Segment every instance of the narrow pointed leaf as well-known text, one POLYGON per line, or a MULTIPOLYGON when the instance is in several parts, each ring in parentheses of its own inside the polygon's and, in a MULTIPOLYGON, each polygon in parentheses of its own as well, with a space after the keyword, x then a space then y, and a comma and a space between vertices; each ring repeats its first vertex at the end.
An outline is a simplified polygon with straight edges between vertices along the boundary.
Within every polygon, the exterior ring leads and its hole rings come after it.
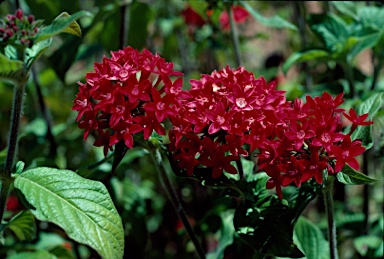
POLYGON ((44 28, 38 33, 37 33, 35 42, 41 41, 54 36, 58 34, 63 32, 72 34, 76 36, 81 37, 81 30, 79 26, 76 21, 76 20, 85 16, 90 16, 91 14, 87 11, 79 11, 72 15, 70 15, 67 13, 63 13, 58 16, 50 25, 44 28))
POLYGON ((240 1, 239 3, 259 22, 265 26, 269 27, 280 28, 286 28, 291 29, 297 31, 297 27, 293 24, 284 19, 279 16, 276 15, 272 17, 266 17, 262 15, 253 8, 245 1, 240 1))
POLYGON ((36 43, 30 48, 26 49, 26 56, 25 61, 27 70, 28 70, 32 67, 33 63, 37 60, 50 45, 52 41, 50 38, 43 41, 40 41, 36 43))
POLYGON ((349 185, 369 184, 370 183, 376 182, 377 180, 370 177, 357 171, 350 167, 351 166, 346 165, 341 172, 337 173, 336 176, 339 182, 349 185))
POLYGON ((17 189, 22 193, 29 204, 35 208, 30 211, 40 220, 52 222, 65 230, 69 237, 80 243, 88 245, 94 249, 104 258, 122 258, 123 254, 124 240, 124 234, 121 219, 115 207, 105 186, 100 182, 89 180, 81 177, 75 173, 69 170, 62 170, 44 167, 29 170, 16 177, 14 184, 17 189))
POLYGON ((23 72, 23 64, 21 61, 17 60, 12 60, 7 57, 1 53, 0 54, 0 79, 4 79, 9 80, 16 81, 22 76, 23 72))
POLYGON ((294 64, 306 61, 322 58, 329 57, 330 53, 324 50, 316 49, 312 49, 314 50, 309 50, 293 53, 285 62, 282 67, 283 72, 286 74, 287 72, 294 64))
POLYGON ((14 232, 14 233, 20 241, 32 241, 36 236, 36 226, 35 219, 33 215, 30 211, 22 211, 12 218, 8 224, 7 223, 6 228, 8 228, 14 232))

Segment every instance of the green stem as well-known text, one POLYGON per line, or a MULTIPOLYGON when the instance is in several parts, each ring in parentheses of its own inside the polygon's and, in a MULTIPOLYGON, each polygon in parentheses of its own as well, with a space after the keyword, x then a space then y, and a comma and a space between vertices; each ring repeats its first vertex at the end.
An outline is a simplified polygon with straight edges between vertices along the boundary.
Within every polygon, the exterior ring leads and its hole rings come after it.
POLYGON ((0 176, 1 180, 0 205, 0 223, 3 218, 7 200, 9 193, 11 181, 11 175, 14 162, 14 158, 16 153, 17 147, 17 143, 19 130, 20 120, 22 112, 24 91, 26 82, 28 77, 25 73, 15 86, 15 91, 13 99, 13 103, 11 120, 10 131, 8 139, 8 147, 4 170, 0 170, 1 174, 0 176))
POLYGON ((349 84, 350 90, 349 94, 350 98, 355 98, 356 92, 354 81, 353 71, 353 67, 349 65, 349 64, 345 62, 344 64, 344 61, 341 65, 345 74, 345 76, 349 84))
POLYGON ((235 58, 236 62, 236 67, 241 66, 242 62, 241 58, 240 49, 239 39, 237 30, 236 25, 234 20, 234 16, 232 10, 232 3, 228 3, 226 6, 229 17, 230 27, 230 31, 231 35, 232 43, 234 47, 235 58))
POLYGON ((150 152, 155 165, 155 167, 159 175, 160 181, 166 191, 169 198, 178 215, 184 226, 189 236, 195 247, 196 251, 198 255, 201 259, 205 258, 205 253, 201 247, 199 242, 194 231, 189 222, 187 215, 175 190, 173 187, 168 175, 164 168, 163 161, 160 151, 155 149, 151 149, 150 152))
POLYGON ((328 179, 324 181, 322 190, 324 198, 325 208, 327 216, 328 226, 328 236, 330 252, 330 258, 333 259, 338 259, 337 246, 336 226, 335 221, 334 215, 333 198, 333 186, 335 178, 332 176, 328 176, 328 179))

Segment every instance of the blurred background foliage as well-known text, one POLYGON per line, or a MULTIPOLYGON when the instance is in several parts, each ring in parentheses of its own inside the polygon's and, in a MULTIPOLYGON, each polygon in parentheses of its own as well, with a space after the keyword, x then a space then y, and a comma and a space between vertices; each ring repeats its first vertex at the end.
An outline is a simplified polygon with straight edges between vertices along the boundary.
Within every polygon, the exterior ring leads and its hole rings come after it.
MULTIPOLYGON (((84 81, 84 75, 93 70, 93 62, 100 62, 103 56, 128 45, 140 49, 146 48, 175 63, 175 69, 185 73, 184 87, 188 89, 188 79, 198 79, 202 73, 210 73, 226 66, 237 67, 231 31, 223 25, 222 16, 228 1, 132 0, 64 0, 22 0, 18 1, 4 1, 0 6, 0 16, 15 12, 17 8, 49 23, 62 12, 74 13, 80 10, 90 11, 94 17, 85 17, 79 21, 83 34, 82 39, 67 35, 55 36, 53 45, 35 66, 26 89, 26 98, 17 160, 24 161, 27 168, 46 166, 71 169, 88 178, 100 180, 107 186, 123 219, 126 237, 125 258, 194 258, 193 246, 159 183, 158 178, 145 150, 137 148, 128 151, 116 171, 115 175, 111 176, 111 157, 104 158, 102 150, 92 145, 95 139, 91 136, 83 142, 83 132, 75 124, 76 113, 70 109, 78 89, 77 81, 84 81)), ((313 49, 327 50, 329 32, 337 33, 337 23, 332 23, 317 31, 313 25, 326 24, 323 18, 328 15, 348 26, 360 26, 359 10, 368 6, 379 10, 376 19, 384 12, 381 2, 363 1, 341 5, 333 2, 248 1, 235 3, 248 12, 245 18, 236 24, 240 45, 241 65, 258 76, 263 75, 267 81, 276 80, 279 89, 286 90, 288 98, 319 94, 325 90, 335 95, 344 90, 347 94, 346 107, 356 106, 375 92, 384 91, 383 63, 384 55, 383 26, 370 29, 370 33, 378 33, 378 42, 367 44, 349 63, 340 63, 337 56, 309 56, 292 62, 292 54, 301 53, 313 49), (356 92, 350 97, 351 82, 356 92), (282 68, 284 63, 286 70, 284 74, 282 68), (353 73, 351 78, 345 73, 353 73)), ((374 119, 373 132, 374 146, 361 160, 364 173, 380 181, 373 186, 346 186, 339 184, 335 188, 337 222, 339 234, 339 246, 341 258, 380 258, 383 253, 383 224, 384 112, 382 108, 374 119)), ((204 249, 208 254, 207 258, 252 258, 253 250, 239 239, 232 226, 233 212, 238 203, 227 191, 202 186, 199 182, 188 179, 174 177, 178 193, 204 249)), ((11 233, 5 238, 6 247, 0 248, 0 257, 24 250, 48 250, 61 258, 97 258, 97 254, 88 248, 69 240, 62 230, 50 224, 39 222, 36 240, 20 242, 11 233)), ((5 82, 0 82, 0 157, 5 156, 6 141, 8 132, 13 86, 5 82)), ((323 233, 327 233, 322 198, 316 198, 303 214, 318 226, 323 233)), ((12 195, 8 205, 8 216, 13 215, 22 209, 22 204, 12 195)), ((376 24, 373 18, 369 23, 376 24)))

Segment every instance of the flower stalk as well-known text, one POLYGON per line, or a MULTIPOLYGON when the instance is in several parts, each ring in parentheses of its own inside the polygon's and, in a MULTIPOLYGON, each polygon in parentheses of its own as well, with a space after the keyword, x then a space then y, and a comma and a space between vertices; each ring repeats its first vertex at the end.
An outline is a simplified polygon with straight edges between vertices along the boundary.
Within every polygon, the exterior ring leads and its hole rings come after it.
POLYGON ((27 72, 25 71, 20 80, 16 83, 15 90, 13 100, 12 113, 10 127, 10 132, 8 138, 8 148, 6 157, 4 170, 0 171, 1 182, 0 203, 0 220, 4 219, 3 218, 4 212, 6 208, 6 204, 9 193, 11 181, 11 174, 14 162, 14 158, 16 153, 17 147, 19 128, 23 105, 23 101, 25 86, 28 76, 27 72))
POLYGON ((332 176, 328 176, 328 178, 324 181, 323 185, 323 189, 322 189, 325 206, 326 214, 327 214, 328 230, 328 236, 330 252, 330 258, 333 259, 338 259, 337 247, 337 243, 336 224, 334 215, 333 198, 333 187, 335 178, 332 176))
POLYGON ((160 152, 156 149, 151 149, 150 153, 154 163, 162 185, 166 192, 181 221, 182 221, 183 225, 195 247, 197 253, 200 259, 205 258, 205 253, 201 247, 199 242, 194 231, 189 222, 187 215, 175 190, 173 187, 168 175, 164 168, 162 157, 160 152))
POLYGON ((230 26, 230 31, 232 42, 234 49, 236 65, 237 67, 241 66, 242 62, 241 58, 240 49, 239 38, 235 22, 232 7, 232 3, 228 3, 227 6, 227 10, 229 18, 230 26))

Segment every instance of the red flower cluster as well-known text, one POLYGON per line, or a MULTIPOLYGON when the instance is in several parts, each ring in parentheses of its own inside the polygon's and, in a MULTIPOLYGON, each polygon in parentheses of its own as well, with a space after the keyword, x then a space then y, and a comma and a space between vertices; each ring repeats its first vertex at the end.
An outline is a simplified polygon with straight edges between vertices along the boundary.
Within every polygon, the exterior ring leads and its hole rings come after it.
POLYGON ((334 98, 325 91, 321 97, 314 97, 306 96, 306 103, 299 99, 295 99, 294 102, 287 102, 281 114, 277 116, 280 122, 272 126, 274 133, 274 137, 266 139, 259 143, 258 165, 260 171, 264 171, 271 177, 267 183, 267 188, 272 188, 276 187, 277 193, 281 198, 281 186, 289 186, 292 182, 297 186, 313 178, 320 184, 323 179, 323 171, 327 169, 328 174, 334 174, 340 171, 346 164, 359 171, 359 165, 355 157, 363 153, 365 150, 360 140, 351 140, 350 136, 358 125, 368 125, 374 122, 364 122, 368 115, 366 114, 357 117, 356 113, 352 108, 349 115, 344 113, 344 109, 338 107, 344 102, 342 93, 334 98), (341 119, 341 113, 345 114, 353 123, 351 130, 348 134, 341 133, 342 128, 341 119))
POLYGON ((247 156, 248 152, 242 147, 246 143, 251 144, 251 149, 257 148, 258 138, 265 138, 273 136, 273 132, 267 132, 271 125, 276 125, 279 121, 275 114, 281 109, 281 105, 285 104, 284 92, 276 90, 275 83, 267 84, 263 78, 255 79, 253 74, 247 71, 243 67, 233 70, 228 67, 220 71, 214 72, 210 75, 203 75, 200 81, 191 80, 192 87, 189 92, 192 96, 183 100, 183 108, 178 111, 179 116, 172 118, 173 128, 170 132, 171 143, 170 148, 180 168, 185 169, 190 176, 192 174, 195 166, 201 165, 212 169, 213 178, 220 176, 224 170, 233 174, 238 172, 231 162, 239 159, 239 155, 247 156))
POLYGON ((160 123, 170 116, 176 115, 176 109, 181 106, 181 98, 190 96, 182 89, 182 79, 178 78, 172 83, 170 76, 182 76, 183 74, 173 70, 173 63, 168 63, 158 55, 154 55, 148 50, 139 51, 129 47, 116 52, 111 52, 112 58, 104 57, 102 63, 94 63, 95 71, 85 75, 86 83, 79 82, 79 92, 76 96, 72 109, 78 111, 77 121, 79 121, 79 127, 85 130, 84 139, 88 137, 90 131, 95 130, 99 136, 94 143, 95 146, 103 146, 105 156, 119 140, 124 140, 127 147, 132 148, 133 144, 132 134, 144 132, 144 139, 148 139, 154 130, 161 135, 165 135, 165 129, 160 123))
POLYGON ((293 102, 286 101, 283 91, 276 90, 275 82, 267 84, 263 78, 255 79, 253 75, 241 67, 235 70, 227 68, 209 75, 203 75, 199 81, 191 80, 192 87, 190 91, 191 97, 182 100, 183 106, 178 111, 178 116, 170 118, 174 126, 170 132, 170 149, 178 166, 191 175, 196 167, 206 167, 212 169, 212 177, 217 178, 225 171, 236 175, 237 170, 233 165, 232 161, 239 160, 239 155, 247 156, 248 152, 244 148, 244 143, 250 146, 249 152, 257 150, 258 158, 258 170, 266 172, 270 177, 266 187, 271 188, 276 187, 277 193, 281 198, 281 186, 289 186, 293 181, 297 186, 314 177, 318 183, 322 183, 322 173, 326 168, 330 174, 338 173, 346 163, 358 171, 359 167, 355 157, 363 153, 365 149, 359 140, 351 141, 350 136, 357 125, 368 125, 374 122, 365 122, 366 114, 358 116, 352 108, 349 114, 344 114, 353 124, 351 130, 347 135, 341 133, 342 126, 340 120, 341 113, 345 110, 339 107, 343 102, 343 93, 334 98, 325 91, 321 97, 306 97, 307 102, 297 99, 293 102))
POLYGON ((79 127, 85 130, 84 140, 93 129, 99 133, 94 146, 103 146, 105 156, 119 140, 123 140, 127 147, 133 148, 133 134, 143 132, 144 139, 148 139, 154 130, 161 135, 165 135, 165 130, 160 123, 168 117, 173 125, 169 133, 169 150, 176 165, 191 176, 196 168, 210 168, 213 179, 218 177, 225 171, 234 175, 238 172, 233 162, 253 151, 258 157, 258 171, 265 171, 270 177, 267 183, 267 188, 276 188, 277 194, 281 197, 281 187, 293 183, 298 186, 312 178, 322 184, 324 169, 330 174, 338 173, 347 164, 358 171, 359 165, 355 157, 366 151, 360 140, 351 140, 351 135, 358 125, 369 125, 374 122, 366 121, 368 114, 359 115, 351 108, 348 115, 340 106, 344 102, 342 93, 334 98, 326 92, 319 97, 306 96, 306 103, 299 99, 287 102, 283 91, 277 90, 275 82, 267 84, 262 76, 256 80, 253 74, 240 67, 236 69, 226 68, 208 75, 202 75, 201 80, 190 80, 191 87, 189 91, 182 90, 182 77, 171 82, 170 76, 182 76, 182 73, 174 71, 172 63, 168 63, 158 55, 154 55, 147 50, 140 52, 130 47, 112 53, 112 58, 103 58, 102 63, 94 63, 95 72, 86 74, 86 83, 81 83, 72 109, 78 111, 79 127), (341 133, 342 128, 341 119, 342 114, 353 123, 348 134, 341 133))
POLYGON ((38 26, 40 23, 40 21, 34 21, 34 16, 30 15, 28 16, 24 16, 22 9, 18 9, 14 15, 9 14, 2 20, 0 20, 0 42, 13 42, 16 44, 26 45, 29 46, 31 42, 31 40, 35 35, 39 29, 38 26))

